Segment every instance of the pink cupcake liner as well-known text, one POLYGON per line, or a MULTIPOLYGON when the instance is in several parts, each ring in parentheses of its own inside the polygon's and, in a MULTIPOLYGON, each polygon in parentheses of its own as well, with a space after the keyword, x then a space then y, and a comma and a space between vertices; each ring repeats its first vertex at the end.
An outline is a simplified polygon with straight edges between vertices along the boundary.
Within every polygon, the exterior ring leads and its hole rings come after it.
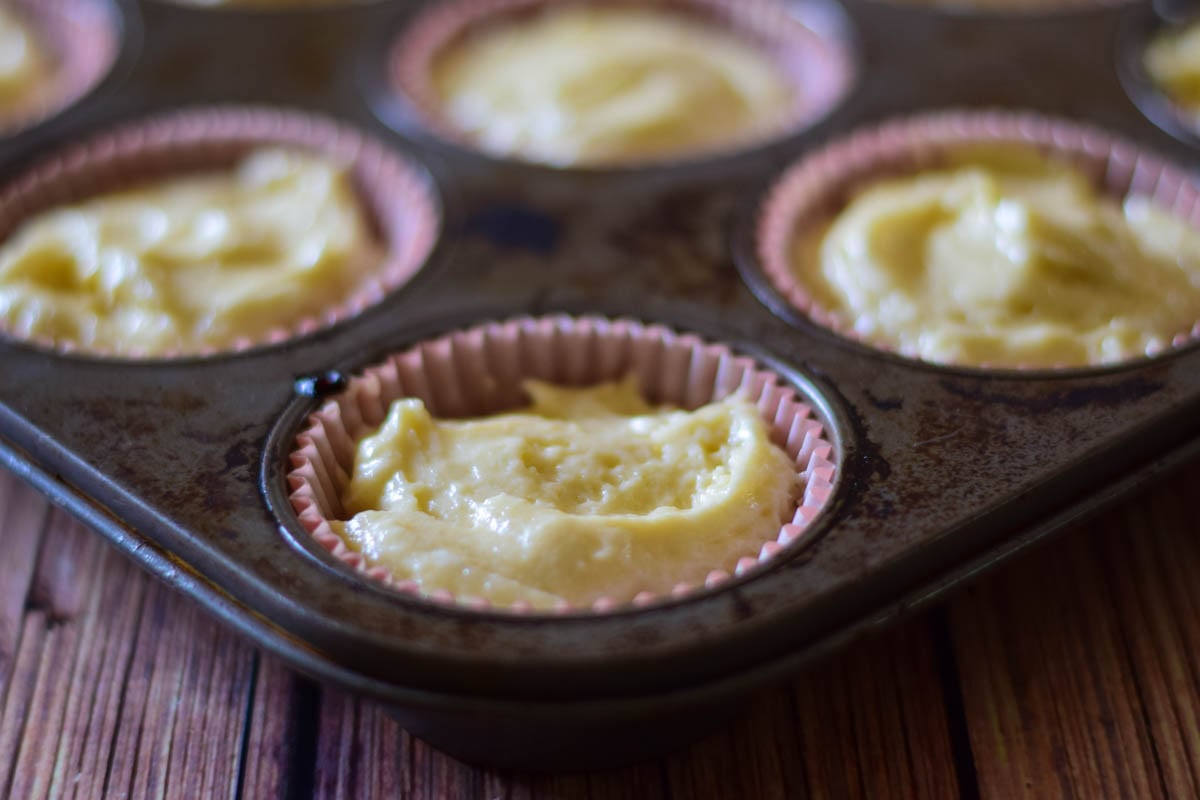
POLYGON ((288 327, 274 329, 261 338, 239 338, 227 346, 149 354, 131 350, 118 355, 72 342, 29 337, 0 326, 0 333, 60 352, 76 351, 122 358, 163 358, 206 356, 277 343, 319 330, 360 313, 412 279, 426 261, 435 244, 441 224, 439 203, 423 170, 377 141, 331 119, 305 113, 258 107, 211 107, 156 116, 112 130, 53 155, 0 190, 0 242, 8 238, 23 221, 44 210, 115 190, 191 172, 231 167, 250 150, 263 145, 283 145, 320 153, 348 167, 371 228, 387 247, 386 260, 372 272, 371 277, 345 300, 333 302, 322 315, 302 317, 288 327))
POLYGON ((32 35, 50 62, 50 73, 41 85, 35 86, 12 106, 0 113, 0 136, 10 135, 20 129, 28 127, 70 106, 93 89, 109 71, 115 61, 119 48, 119 36, 113 10, 102 0, 11 0, 10 9, 21 19, 29 24, 32 35))
MULTIPOLYGON (((732 564, 716 565, 700 583, 679 582, 668 594, 672 598, 721 585, 769 561, 803 541, 806 529, 828 501, 834 489, 836 453, 812 409, 782 377, 723 345, 706 343, 696 336, 630 320, 556 316, 484 324, 422 342, 353 378, 347 387, 311 415, 296 440, 288 476, 291 503, 304 529, 324 548, 359 573, 404 594, 474 609, 492 608, 486 599, 454 596, 443 590, 424 594, 413 580, 396 581, 385 567, 370 565, 332 530, 328 520, 346 519, 340 498, 352 474, 356 443, 382 423, 392 401, 404 397, 420 397, 435 415, 445 417, 480 416, 522 406, 521 380, 531 378, 569 385, 587 385, 635 374, 644 395, 653 402, 694 408, 741 390, 759 406, 773 441, 793 459, 804 486, 793 515, 774 534, 732 564)), ((629 605, 645 606, 668 598, 644 590, 631 598, 603 597, 590 606, 591 612, 603 612, 629 605)), ((520 603, 501 610, 528 612, 530 607, 520 603)), ((563 606, 560 611, 585 610, 563 606)))
MULTIPOLYGON (((892 120, 854 132, 801 159, 782 174, 760 207, 756 235, 757 256, 768 280, 787 302, 817 324, 878 350, 898 352, 884 344, 865 340, 854 331, 853 321, 822 307, 791 271, 790 247, 797 235, 837 214, 860 191, 880 180, 946 165, 946 155, 965 146, 985 144, 1025 145, 1076 166, 1113 197, 1145 196, 1166 211, 1196 227, 1200 227, 1200 189, 1188 173, 1126 140, 1094 127, 1028 112, 948 110, 892 120)), ((1185 346, 1200 337, 1200 322, 1174 336, 1169 348, 1185 346)), ((1056 365, 1054 371, 1090 369, 1094 366, 1056 365)), ((1018 370, 1046 370, 1043 366, 1017 366, 1018 370)), ((1165 349, 1144 354, 1148 357, 1160 355, 1165 349)), ((921 360, 914 354, 900 352, 905 357, 921 360)))
MULTIPOLYGON (((620 5, 671 10, 706 21, 740 35, 772 56, 794 87, 796 102, 774 129, 747 141, 732 142, 729 147, 682 152, 677 156, 655 158, 647 163, 672 163, 699 160, 750 149, 809 125, 824 116, 848 93, 856 74, 855 59, 846 45, 830 32, 811 27, 782 3, 769 0, 581 0, 594 5, 620 5)), ((410 102, 424 125, 440 137, 471 149, 482 150, 480 145, 443 113, 443 104, 431 82, 432 67, 438 55, 470 33, 495 22, 535 14, 554 6, 557 0, 453 0, 426 10, 401 34, 390 48, 387 71, 391 87, 410 102)), ((487 152, 494 157, 537 162, 536 158, 520 154, 487 152)), ((646 164, 632 159, 605 166, 630 167, 646 164)))
POLYGON ((1200 136, 1200 109, 1190 109, 1171 95, 1163 85, 1152 75, 1147 62, 1148 51, 1159 40, 1183 33, 1191 24, 1195 24, 1200 18, 1194 18, 1187 22, 1172 24, 1161 21, 1139 35, 1126 37, 1121 44, 1123 63, 1119 64, 1119 74, 1126 93, 1143 114, 1153 123, 1175 138, 1193 142, 1200 136))

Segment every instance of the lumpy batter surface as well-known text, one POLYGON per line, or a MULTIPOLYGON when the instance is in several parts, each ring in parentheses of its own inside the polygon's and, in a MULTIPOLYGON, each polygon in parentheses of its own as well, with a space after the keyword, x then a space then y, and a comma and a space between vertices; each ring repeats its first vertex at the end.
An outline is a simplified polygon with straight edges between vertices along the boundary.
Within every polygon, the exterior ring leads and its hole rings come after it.
POLYGON ((38 84, 49 76, 46 56, 29 25, 13 11, 0 6, 0 109, 24 100, 38 88, 38 84))
POLYGON ((906 177, 882 180, 860 192, 834 220, 800 232, 794 241, 793 270, 815 300, 865 339, 932 362, 1001 366, 1078 366, 1119 362, 1162 348, 1200 319, 1200 234, 1141 196, 1120 201, 1104 195, 1079 170, 1020 148, 961 153, 950 166, 906 177))
POLYGON ((517 411, 468 420, 435 420, 417 398, 393 402, 383 427, 359 443, 352 478, 343 498, 350 521, 332 525, 372 565, 384 565, 398 580, 415 580, 424 592, 446 590, 460 597, 483 597, 500 606, 525 601, 541 609, 565 602, 584 607, 603 597, 625 602, 641 591, 667 592, 680 581, 701 582, 712 568, 729 570, 739 557, 756 554, 763 542, 774 538, 791 509, 799 485, 794 463, 770 441, 755 404, 734 396, 690 412, 646 405, 631 381, 575 390, 530 381, 531 406, 517 411))
POLYGON ((26 222, 0 246, 0 316, 9 332, 116 354, 188 353, 227 346, 242 338, 258 339, 340 303, 381 259, 346 172, 338 165, 306 153, 268 148, 251 153, 233 171, 186 176, 44 212, 26 222))
POLYGON ((1183 110, 1200 116, 1200 21, 1180 29, 1166 31, 1154 39, 1148 47, 1145 56, 1145 64, 1148 72, 1161 91, 1183 110))
POLYGON ((434 63, 433 81, 450 121, 488 150, 557 164, 629 162, 697 153, 761 139, 778 131, 797 101, 777 62, 734 34, 680 13, 623 7, 572 6, 485 27, 448 48, 434 63))

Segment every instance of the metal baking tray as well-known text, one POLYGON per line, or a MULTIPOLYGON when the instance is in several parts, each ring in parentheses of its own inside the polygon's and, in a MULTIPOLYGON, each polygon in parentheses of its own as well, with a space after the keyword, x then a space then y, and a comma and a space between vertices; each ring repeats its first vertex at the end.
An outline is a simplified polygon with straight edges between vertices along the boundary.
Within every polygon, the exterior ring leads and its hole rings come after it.
POLYGON ((415 281, 355 319, 302 339, 234 355, 175 361, 124 362, 49 353, 12 340, 0 340, 0 461, 93 526, 151 571, 299 670, 386 703, 410 731, 473 762, 546 768, 589 766, 654 754, 704 732, 737 708, 745 693, 865 630, 895 617, 1195 453, 1200 437, 1200 350, 1195 347, 1150 362, 1058 376, 995 374, 918 365, 841 339, 789 312, 768 287, 751 255, 750 226, 763 191, 784 167, 817 144, 867 122, 927 108, 990 106, 1038 110, 1091 122, 1130 137, 1190 168, 1198 151, 1155 127, 1129 97, 1146 89, 1131 52, 1154 22, 1148 6, 1127 4, 1023 16, 971 15, 857 0, 805 4, 845 35, 859 58, 859 79, 844 103, 811 128, 758 150, 690 165, 630 170, 557 170, 488 159, 424 134, 384 88, 385 50, 419 4, 387 1, 291 12, 218 11, 130 0, 118 3, 125 41, 117 68, 96 92, 61 116, 0 144, 0 170, 6 179, 55 146, 150 111, 212 103, 265 103, 322 111, 363 128, 426 165, 444 200, 445 231, 433 258, 415 281), (292 437, 320 394, 347 374, 421 338, 483 320, 557 311, 627 316, 690 330, 758 356, 816 396, 841 458, 837 493, 801 549, 751 579, 645 610, 563 618, 482 613, 423 603, 365 583, 309 540, 290 515, 283 475, 292 437))

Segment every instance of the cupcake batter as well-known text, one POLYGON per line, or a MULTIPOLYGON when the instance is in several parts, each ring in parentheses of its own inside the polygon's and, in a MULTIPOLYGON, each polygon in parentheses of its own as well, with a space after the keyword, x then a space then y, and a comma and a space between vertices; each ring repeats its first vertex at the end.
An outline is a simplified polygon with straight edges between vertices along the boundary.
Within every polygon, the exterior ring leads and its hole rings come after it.
POLYGON ((192 175, 44 212, 26 222, 0 246, 0 319, 9 332, 116 354, 187 353, 228 346, 244 336, 255 340, 341 302, 383 256, 372 238, 347 174, 340 166, 314 155, 266 147, 250 154, 232 172, 192 175))
POLYGON ((701 582, 712 568, 728 569, 742 556, 756 554, 762 542, 775 537, 799 489, 795 466, 784 452, 772 445, 756 405, 735 396, 690 412, 648 406, 631 380, 583 389, 563 388, 532 381, 525 385, 533 403, 520 411, 467 420, 434 420, 419 399, 394 401, 382 428, 358 444, 353 475, 342 500, 351 520, 332 523, 335 530, 372 565, 386 566, 398 580, 414 579, 425 593, 444 589, 459 597, 482 597, 501 607, 524 601, 543 609, 564 601, 584 607, 603 597, 627 602, 643 589, 666 594, 680 581, 701 582))
POLYGON ((794 241, 793 270, 815 300, 865 339, 929 361, 964 365, 1019 366, 1078 366, 1119 362, 1157 350, 1200 320, 1200 234, 1142 197, 1129 197, 1123 203, 1100 194, 1087 177, 1073 167, 1046 159, 1031 149, 1011 148, 960 153, 949 167, 879 182, 863 191, 832 221, 801 233, 794 241))
POLYGON ((449 120, 487 150, 560 165, 628 162, 693 154, 759 140, 777 131, 797 104, 787 80, 771 57, 734 35, 681 13, 625 7, 568 6, 510 22, 498 22, 449 47, 434 63, 432 79, 449 120))
POLYGON ((0 5, 0 110, 25 99, 47 75, 46 56, 29 27, 16 13, 0 5))
POLYGON ((1145 65, 1148 73, 1162 92, 1174 103, 1188 113, 1200 116, 1200 22, 1195 22, 1178 30, 1168 31, 1155 38, 1148 47, 1145 54, 1145 65))

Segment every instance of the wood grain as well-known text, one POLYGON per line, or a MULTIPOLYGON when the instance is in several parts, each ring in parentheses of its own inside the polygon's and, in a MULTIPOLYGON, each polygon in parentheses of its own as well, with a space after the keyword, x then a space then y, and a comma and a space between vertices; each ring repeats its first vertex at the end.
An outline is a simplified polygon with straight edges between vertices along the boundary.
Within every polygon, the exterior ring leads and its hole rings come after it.
POLYGON ((228 797, 237 794, 254 652, 213 623, 201 617, 193 606, 148 578, 106 544, 57 511, 47 511, 44 501, 6 475, 0 475, 0 551, 7 554, 0 564, 0 677, 4 689, 0 711, 0 796, 17 798, 68 797, 228 797))
POLYGON ((256 662, 252 689, 253 695, 249 726, 246 732, 243 781, 240 794, 247 798, 285 798, 295 787, 297 796, 309 782, 309 777, 296 774, 312 768, 312 761, 298 752, 298 745, 308 735, 301 711, 315 699, 315 687, 298 677, 274 660, 260 656, 256 662))
POLYGON ((17 746, 31 691, 32 664, 38 655, 43 620, 26 618, 25 605, 48 507, 44 500, 5 475, 0 475, 0 549, 4 556, 0 561, 0 794, 6 794, 16 764, 17 746), (31 640, 38 639, 32 646, 27 641, 25 651, 20 650, 23 632, 31 640))
POLYGON ((1191 500, 1200 481, 1200 468, 1191 469, 1163 489, 1150 494, 1145 505, 1128 505, 1107 520, 1101 555, 1121 631, 1149 730, 1151 749, 1167 797, 1200 797, 1200 633, 1200 511, 1191 500))
POLYGON ((950 609, 967 721, 980 782, 987 797, 1195 797, 1200 731, 1196 723, 1200 700, 1196 653, 1200 651, 1200 583, 1194 578, 1200 568, 1196 513, 1186 500, 1200 483, 1200 469, 1194 468, 1067 535, 1064 540, 1023 559, 950 601, 950 609))

